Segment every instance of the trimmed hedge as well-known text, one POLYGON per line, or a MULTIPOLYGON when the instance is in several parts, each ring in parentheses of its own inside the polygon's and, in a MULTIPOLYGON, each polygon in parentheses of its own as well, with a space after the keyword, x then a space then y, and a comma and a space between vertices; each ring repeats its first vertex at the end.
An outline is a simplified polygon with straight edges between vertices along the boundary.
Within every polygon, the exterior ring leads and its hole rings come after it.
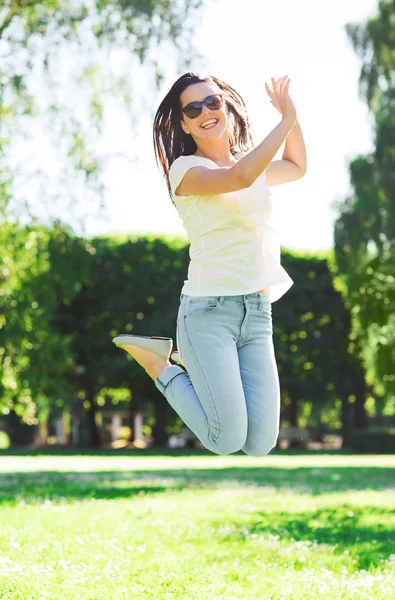
POLYGON ((395 429, 386 427, 377 427, 373 428, 369 428, 354 430, 351 435, 350 440, 350 448, 357 453, 378 454, 395 454, 395 429))

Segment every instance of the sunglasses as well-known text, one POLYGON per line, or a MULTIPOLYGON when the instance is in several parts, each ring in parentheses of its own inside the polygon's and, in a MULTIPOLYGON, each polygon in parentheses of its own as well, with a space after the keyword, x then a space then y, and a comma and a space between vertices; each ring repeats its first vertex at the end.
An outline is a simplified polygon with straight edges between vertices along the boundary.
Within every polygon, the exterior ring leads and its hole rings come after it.
POLYGON ((217 110, 221 108, 223 104, 223 98, 222 94, 215 94, 207 96, 203 101, 194 101, 187 104, 182 110, 188 118, 193 119, 197 118, 202 112, 203 104, 211 110, 217 110))

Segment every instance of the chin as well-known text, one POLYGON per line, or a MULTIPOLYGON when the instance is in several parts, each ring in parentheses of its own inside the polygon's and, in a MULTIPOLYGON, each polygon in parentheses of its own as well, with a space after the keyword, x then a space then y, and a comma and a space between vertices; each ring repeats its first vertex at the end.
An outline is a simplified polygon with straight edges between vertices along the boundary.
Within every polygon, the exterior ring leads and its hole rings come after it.
POLYGON ((226 133, 226 129, 225 127, 217 124, 217 125, 214 129, 206 131, 202 130, 199 131, 199 139, 216 138, 221 139, 224 135, 226 133))

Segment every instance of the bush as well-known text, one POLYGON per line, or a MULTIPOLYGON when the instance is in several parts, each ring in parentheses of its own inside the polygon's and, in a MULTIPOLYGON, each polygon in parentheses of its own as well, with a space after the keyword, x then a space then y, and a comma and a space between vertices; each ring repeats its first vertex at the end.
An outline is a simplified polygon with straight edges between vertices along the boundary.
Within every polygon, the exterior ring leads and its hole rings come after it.
POLYGON ((369 428, 354 430, 351 435, 350 442, 350 446, 352 450, 358 453, 379 454, 395 454, 395 429, 386 427, 378 427, 374 428, 369 428))

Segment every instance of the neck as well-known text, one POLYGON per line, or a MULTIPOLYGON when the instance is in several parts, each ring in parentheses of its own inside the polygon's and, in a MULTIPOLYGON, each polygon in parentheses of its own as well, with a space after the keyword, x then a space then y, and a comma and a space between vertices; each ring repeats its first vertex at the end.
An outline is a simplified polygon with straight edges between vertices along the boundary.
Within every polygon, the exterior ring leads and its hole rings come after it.
POLYGON ((209 140, 205 141, 199 140, 199 143, 197 143, 197 149, 194 156, 201 156, 204 158, 208 158, 220 166, 226 166, 234 164, 235 160, 232 153, 231 153, 228 140, 224 143, 218 143, 218 138, 214 143, 209 140))

